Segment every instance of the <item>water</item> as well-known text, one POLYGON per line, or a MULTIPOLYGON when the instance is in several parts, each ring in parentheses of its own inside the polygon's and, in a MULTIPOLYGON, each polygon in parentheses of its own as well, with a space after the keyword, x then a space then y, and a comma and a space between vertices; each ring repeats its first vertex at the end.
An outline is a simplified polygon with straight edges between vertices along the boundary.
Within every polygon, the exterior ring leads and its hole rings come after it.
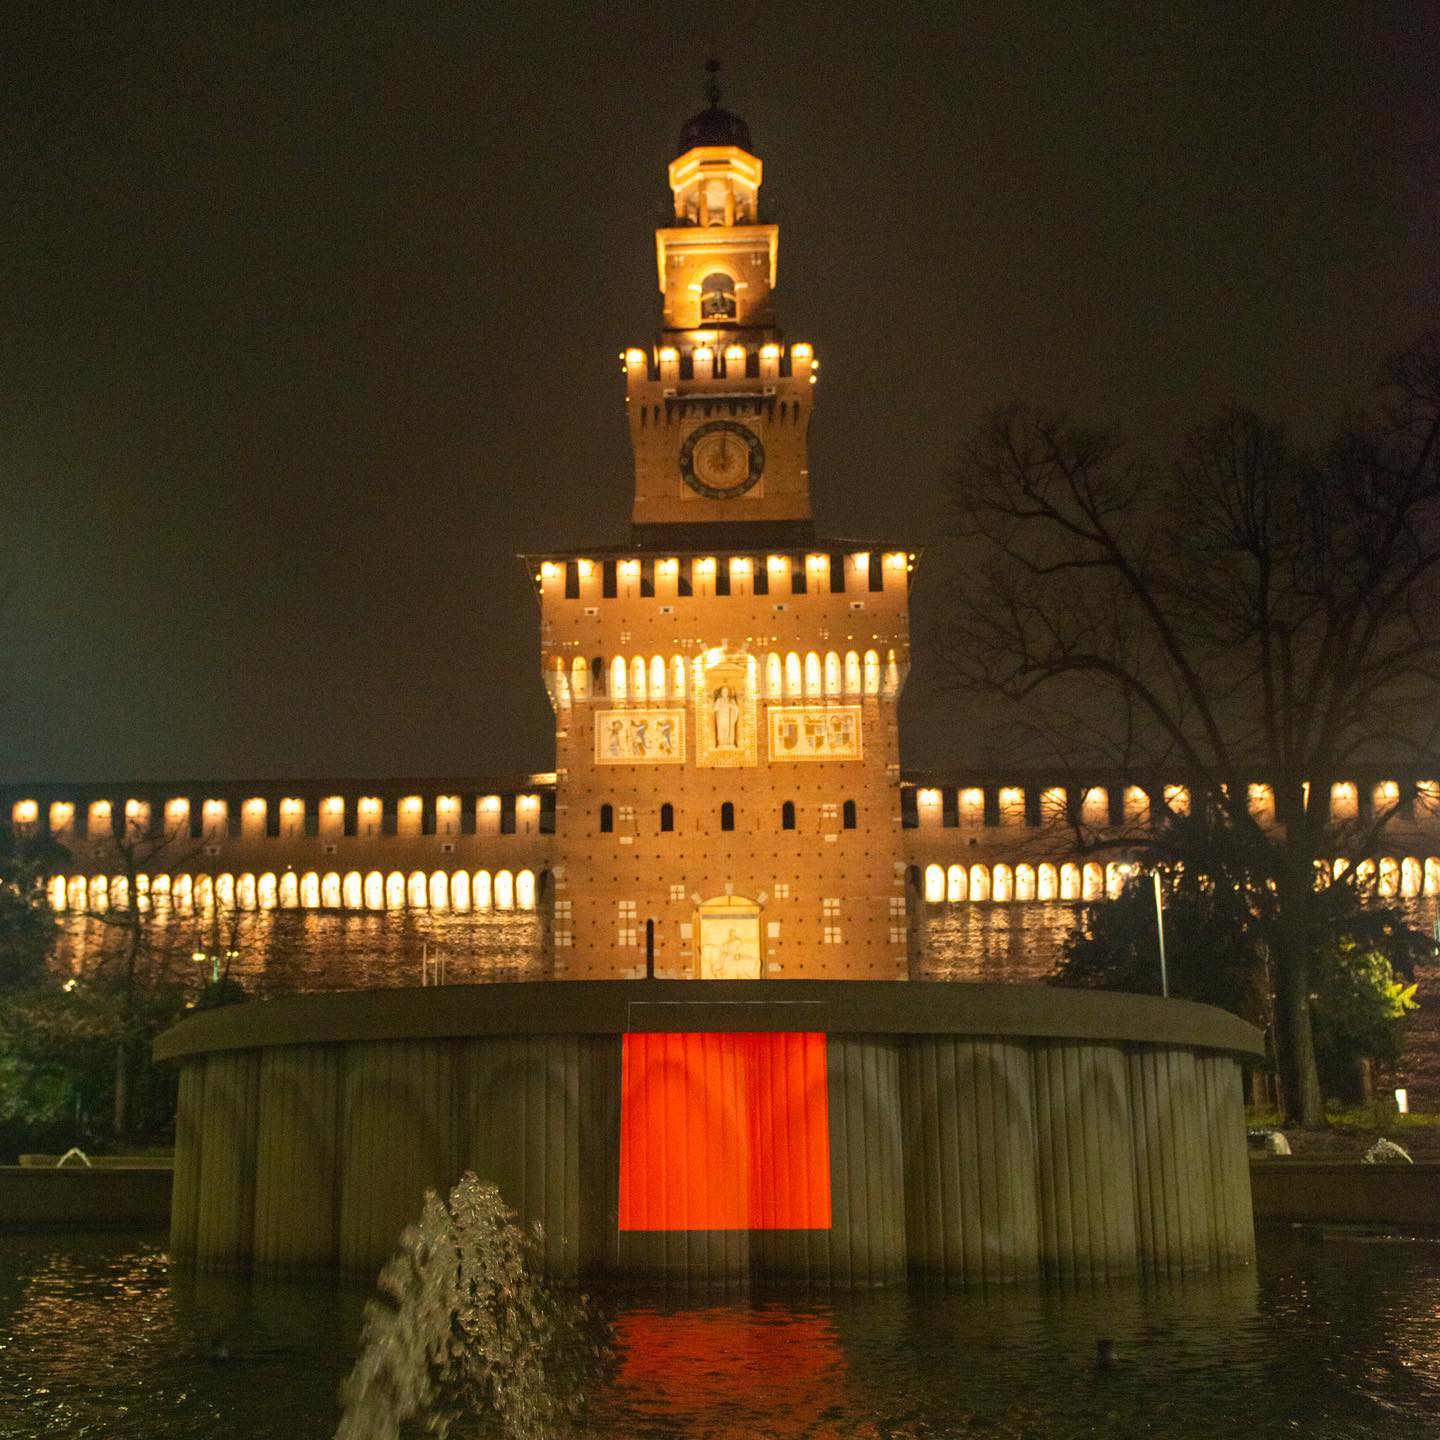
MULTIPOLYGON (((600 1295, 596 1321, 614 1349, 602 1376, 589 1382, 581 1434, 611 1440, 751 1440, 758 1435, 813 1440, 1001 1440, 1157 1436, 1204 1440, 1305 1436, 1310 1440, 1414 1440, 1440 1432, 1440 1244, 1366 1244, 1276 1232, 1265 1235, 1253 1270, 1159 1286, 1120 1285, 1079 1293, 1016 1290, 980 1295, 914 1290, 829 1298, 772 1294, 731 1301, 600 1295), (1113 1372, 1094 1371, 1096 1337, 1113 1336, 1122 1361, 1113 1372)), ((79 1436, 108 1440, 211 1440, 217 1436, 329 1438, 339 1422, 338 1386, 356 1361, 366 1290, 327 1281, 286 1282, 171 1276, 158 1235, 7 1236, 0 1248, 0 1431, 10 1440, 79 1436)))
POLYGON ((442 1440, 477 1412, 491 1415, 510 1440, 541 1440, 575 1415, 584 1376, 576 1373, 585 1350, 580 1344, 570 1343, 569 1363, 550 1364, 565 1342, 573 1340, 579 1300, 554 1296, 527 1261, 539 1247, 539 1232, 529 1236, 515 1222, 496 1189, 466 1171, 446 1199, 427 1191, 420 1220, 401 1234, 398 1253, 382 1268, 377 1285, 385 1298, 367 1304, 358 1361, 340 1389, 344 1412, 334 1440, 394 1440, 405 1421, 418 1416, 442 1440))

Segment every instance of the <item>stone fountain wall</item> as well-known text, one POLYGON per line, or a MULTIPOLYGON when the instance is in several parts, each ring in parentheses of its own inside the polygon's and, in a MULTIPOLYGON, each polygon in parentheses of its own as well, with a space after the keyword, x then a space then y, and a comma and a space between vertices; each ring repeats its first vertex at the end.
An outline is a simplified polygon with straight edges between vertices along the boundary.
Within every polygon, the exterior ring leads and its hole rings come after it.
POLYGON ((912 1272, 968 1286, 1033 1279, 1075 1284, 1141 1273, 1173 1274, 1245 1263, 1254 1251, 1241 1087, 1241 1061, 1258 1053, 1258 1037, 1236 1019, 1207 1007, 1131 996, 969 985, 579 983, 465 987, 278 1000, 199 1016, 162 1039, 160 1051, 182 1065, 171 1248, 175 1260, 204 1267, 378 1269, 429 1188, 446 1189, 465 1168, 494 1181, 525 1221, 542 1223, 544 1267, 558 1278, 608 1274, 691 1283, 781 1277, 839 1289, 891 1284, 912 1272), (622 1231, 617 1227, 622 1035, 645 1031, 798 1031, 826 1033, 831 1228, 810 1230, 622 1231))

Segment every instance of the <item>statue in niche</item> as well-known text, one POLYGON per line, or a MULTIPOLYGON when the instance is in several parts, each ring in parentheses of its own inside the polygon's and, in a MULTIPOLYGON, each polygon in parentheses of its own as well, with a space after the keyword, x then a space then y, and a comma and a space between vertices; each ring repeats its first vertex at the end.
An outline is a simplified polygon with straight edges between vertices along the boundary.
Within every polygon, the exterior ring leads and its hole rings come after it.
POLYGON ((719 687, 714 693, 712 703, 714 719, 715 749, 737 750, 740 713, 740 704, 735 689, 727 684, 719 687))

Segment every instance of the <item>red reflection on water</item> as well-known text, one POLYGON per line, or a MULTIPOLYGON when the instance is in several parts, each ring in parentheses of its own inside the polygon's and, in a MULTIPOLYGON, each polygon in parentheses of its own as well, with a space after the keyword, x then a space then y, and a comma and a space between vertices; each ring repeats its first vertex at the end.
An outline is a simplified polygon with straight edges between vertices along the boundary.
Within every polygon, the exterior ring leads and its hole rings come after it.
MULTIPOLYGON (((833 1323, 824 1315, 726 1309, 670 1314, 631 1312, 616 1316, 615 1341, 622 1358, 615 1383, 602 1408, 614 1405, 647 1418, 646 1434, 659 1422, 674 1425, 652 1433, 694 1434, 708 1437, 771 1436, 823 1440, 841 1433, 826 1416, 845 1410, 852 1399, 847 1364, 833 1323)), ((855 1430, 852 1415, 846 1435, 874 1434, 868 1425, 855 1430)))
POLYGON ((625 1034, 623 1042, 619 1229, 626 1231, 829 1229, 831 1220, 826 1041, 823 1033, 625 1034))

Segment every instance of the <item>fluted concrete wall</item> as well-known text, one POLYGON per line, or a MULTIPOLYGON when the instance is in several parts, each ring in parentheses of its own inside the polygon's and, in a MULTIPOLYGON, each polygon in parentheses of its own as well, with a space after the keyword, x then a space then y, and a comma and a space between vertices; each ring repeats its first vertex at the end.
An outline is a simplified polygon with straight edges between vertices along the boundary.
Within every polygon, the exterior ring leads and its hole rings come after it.
POLYGON ((831 1034, 827 1048, 832 1225, 829 1230, 622 1233, 617 1230, 620 1036, 569 1034, 294 1044, 192 1055, 182 1061, 171 1246, 175 1259, 204 1266, 331 1266, 372 1273, 392 1252, 401 1229, 417 1217, 425 1188, 446 1189, 466 1167, 495 1182, 526 1223, 543 1223, 543 1264, 557 1278, 600 1272, 711 1284, 761 1275, 847 1289, 889 1284, 912 1271, 971 1286, 1042 1277, 1055 1283, 1087 1283, 1136 1273, 1171 1274, 1244 1262, 1254 1254, 1239 1068, 1234 1056, 1175 1046, 1045 1038, 831 1034))

